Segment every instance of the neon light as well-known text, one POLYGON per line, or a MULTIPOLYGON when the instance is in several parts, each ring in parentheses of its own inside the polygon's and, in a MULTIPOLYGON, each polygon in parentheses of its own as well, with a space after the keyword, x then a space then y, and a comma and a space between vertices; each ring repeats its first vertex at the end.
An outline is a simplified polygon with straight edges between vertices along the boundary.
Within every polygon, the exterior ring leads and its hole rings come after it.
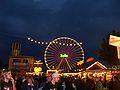
POLYGON ((60 58, 68 58, 68 54, 67 54, 63 53, 65 54, 60 54, 60 58))
POLYGON ((106 69, 108 68, 106 67, 99 62, 98 61, 92 64, 92 65, 85 69, 88 70, 89 69, 96 64, 98 64, 105 68, 106 69))

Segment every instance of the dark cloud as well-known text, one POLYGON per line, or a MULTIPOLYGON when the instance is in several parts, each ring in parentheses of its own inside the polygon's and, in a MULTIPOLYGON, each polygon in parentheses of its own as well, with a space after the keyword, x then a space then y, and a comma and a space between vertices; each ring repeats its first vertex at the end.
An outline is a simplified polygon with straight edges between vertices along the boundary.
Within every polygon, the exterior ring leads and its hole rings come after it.
MULTIPOLYGON (((118 29, 119 32, 120 28, 120 4, 119 6, 120 1, 118 0, 83 0, 85 1, 77 0, 12 0, 14 1, 8 0, 1 0, 0 3, 0 26, 1 34, 0 38, 1 42, 1 48, 0 54, 3 50, 8 56, 10 52, 11 43, 17 39, 22 41, 24 47, 26 51, 23 51, 27 53, 28 48, 25 48, 26 42, 25 40, 27 36, 31 36, 39 40, 51 41, 57 37, 63 36, 67 36, 71 37, 75 39, 79 42, 83 42, 83 47, 85 51, 85 54, 86 58, 91 57, 92 55, 96 57, 98 52, 100 42, 104 36, 105 37, 114 27, 118 29)), ((34 49, 33 55, 39 58, 43 58, 42 57, 38 55, 39 50, 43 50, 44 51, 43 47, 35 46, 35 48, 33 43, 30 50, 34 49)), ((5 58, 5 55, 1 54, 1 58, 5 58)), ((32 55, 32 52, 27 54, 32 55)))

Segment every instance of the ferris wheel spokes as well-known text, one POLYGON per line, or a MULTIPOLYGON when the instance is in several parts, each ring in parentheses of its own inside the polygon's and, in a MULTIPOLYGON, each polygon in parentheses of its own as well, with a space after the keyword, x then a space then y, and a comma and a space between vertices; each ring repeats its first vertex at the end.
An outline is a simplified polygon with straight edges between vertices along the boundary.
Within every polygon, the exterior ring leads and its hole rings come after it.
POLYGON ((68 62, 67 58, 65 58, 65 60, 70 70, 71 70, 71 68, 68 62))
POLYGON ((78 42, 71 38, 67 37, 59 37, 61 38, 57 38, 50 42, 45 51, 44 57, 46 65, 47 65, 48 69, 52 69, 52 68, 54 65, 55 69, 63 70, 64 72, 68 72, 72 70, 74 70, 78 67, 76 67, 77 63, 78 62, 82 60, 84 60, 84 52, 81 46, 78 42))
POLYGON ((58 65, 57 69, 59 69, 63 60, 62 58, 60 62, 58 65))

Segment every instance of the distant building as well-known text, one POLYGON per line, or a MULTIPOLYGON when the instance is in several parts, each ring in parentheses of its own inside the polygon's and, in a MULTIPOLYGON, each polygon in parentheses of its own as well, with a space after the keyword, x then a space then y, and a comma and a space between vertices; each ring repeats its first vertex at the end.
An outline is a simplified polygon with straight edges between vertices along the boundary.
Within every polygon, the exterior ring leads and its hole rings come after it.
POLYGON ((36 60, 33 56, 24 56, 20 55, 21 47, 22 46, 18 43, 13 43, 12 46, 12 54, 9 58, 9 69, 11 69, 11 70, 20 72, 24 73, 30 71, 28 72, 33 72, 34 71, 34 67, 37 66, 33 64, 37 61, 36 60))
POLYGON ((9 69, 16 71, 24 72, 29 71, 33 71, 34 65, 35 60, 34 57, 30 56, 10 56, 9 61, 9 69))
POLYGON ((13 43, 12 44, 12 56, 20 56, 21 48, 21 44, 17 42, 13 43))

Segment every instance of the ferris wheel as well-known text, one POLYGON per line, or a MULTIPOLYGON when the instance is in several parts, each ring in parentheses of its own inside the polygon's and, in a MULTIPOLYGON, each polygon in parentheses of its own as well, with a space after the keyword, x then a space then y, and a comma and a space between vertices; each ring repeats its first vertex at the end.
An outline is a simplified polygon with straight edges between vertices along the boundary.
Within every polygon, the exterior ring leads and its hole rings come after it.
POLYGON ((77 63, 80 61, 84 61, 84 52, 82 48, 80 43, 79 43, 73 39, 68 37, 62 37, 58 38, 50 42, 45 51, 44 57, 45 63, 48 68, 48 69, 52 69, 54 66, 54 69, 61 70, 65 71, 63 72, 68 72, 74 70, 76 70, 77 63))

